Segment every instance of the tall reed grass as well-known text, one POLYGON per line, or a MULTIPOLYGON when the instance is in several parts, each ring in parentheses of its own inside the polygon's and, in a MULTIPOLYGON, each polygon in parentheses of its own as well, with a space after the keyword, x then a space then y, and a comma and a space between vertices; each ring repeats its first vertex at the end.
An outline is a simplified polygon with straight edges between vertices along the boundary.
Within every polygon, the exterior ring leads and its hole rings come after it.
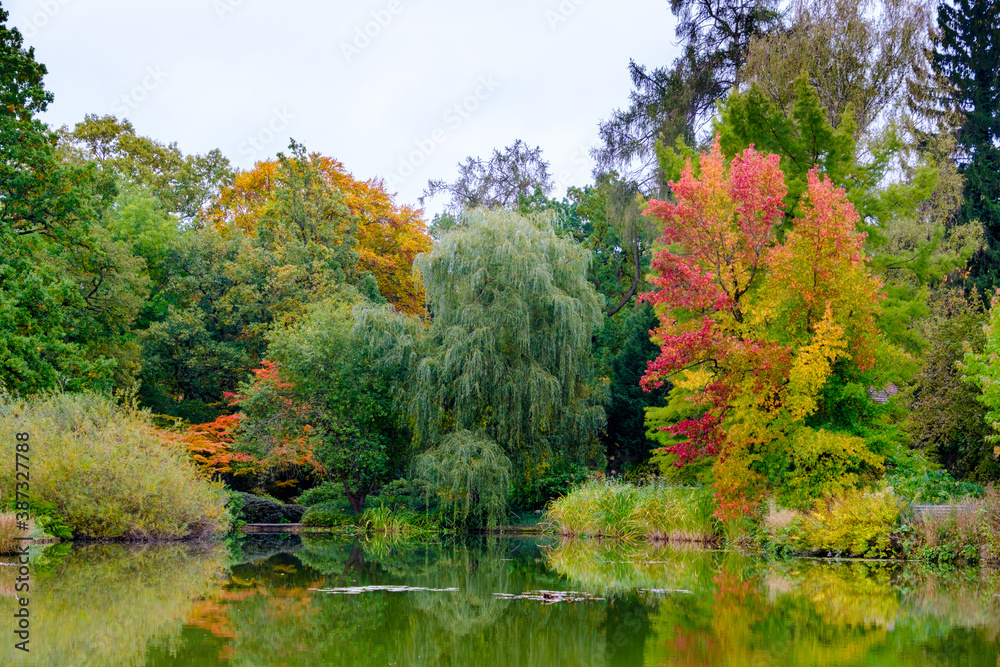
POLYGON ((419 515, 405 510, 394 510, 387 506, 380 506, 363 511, 358 523, 358 533, 366 535, 397 536, 404 538, 410 538, 431 535, 434 531, 424 523, 419 515))
POLYGON ((29 530, 25 531, 17 528, 16 514, 12 512, 4 512, 0 514, 0 555, 7 555, 19 553, 22 543, 15 538, 19 537, 28 536, 33 532, 33 522, 29 522, 29 530))
POLYGON ((719 525, 713 514, 714 509, 710 492, 706 489, 675 486, 662 483, 653 483, 641 486, 614 481, 591 481, 549 504, 547 515, 548 522, 560 533, 567 536, 608 537, 625 540, 639 538, 655 540, 689 542, 713 542, 718 534, 719 525))

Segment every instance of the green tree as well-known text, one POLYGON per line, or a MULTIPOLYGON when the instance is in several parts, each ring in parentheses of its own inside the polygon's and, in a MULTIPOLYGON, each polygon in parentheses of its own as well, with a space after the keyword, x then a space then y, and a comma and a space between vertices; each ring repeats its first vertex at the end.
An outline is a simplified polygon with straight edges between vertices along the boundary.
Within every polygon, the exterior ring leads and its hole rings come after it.
POLYGON ((985 420, 985 407, 977 400, 980 392, 974 384, 963 381, 963 373, 958 367, 966 352, 982 354, 986 340, 983 327, 988 317, 980 304, 953 289, 942 293, 934 304, 934 312, 924 325, 928 342, 920 371, 914 380, 911 407, 906 423, 915 447, 923 450, 929 457, 938 461, 956 478, 971 477, 986 481, 997 471, 992 448, 987 446, 988 426, 985 420))
POLYGON ((148 286, 142 259, 132 254, 130 244, 102 225, 115 194, 114 180, 101 175, 94 166, 64 160, 55 148, 57 138, 35 115, 44 111, 53 97, 42 87, 46 68, 35 61, 33 49, 24 50, 21 33, 6 25, 7 13, 0 8, 0 245, 0 386, 11 392, 28 393, 54 388, 109 387, 116 382, 127 383, 136 369, 137 352, 128 332, 144 301, 148 286))
POLYGON ((788 109, 800 93, 795 81, 805 73, 833 125, 837 125, 850 107, 854 131, 859 138, 865 136, 870 126, 897 110, 908 90, 907 84, 928 65, 923 55, 930 23, 927 4, 921 0, 815 0, 792 3, 787 28, 768 32, 752 39, 744 68, 744 80, 757 84, 762 92, 781 108, 788 109))
POLYGON ((589 277, 597 292, 604 298, 606 319, 593 341, 594 360, 598 374, 609 379, 605 406, 609 421, 599 436, 610 465, 615 470, 625 470, 645 461, 653 444, 645 435, 644 409, 661 404, 665 391, 643 392, 638 384, 647 363, 656 357, 659 348, 649 340, 649 332, 656 324, 655 314, 648 305, 638 303, 638 294, 649 289, 646 276, 650 267, 651 249, 657 234, 652 219, 643 214, 645 203, 636 186, 612 173, 599 177, 595 185, 570 189, 565 210, 560 212, 560 228, 571 233, 592 255, 589 277))
POLYGON ((420 199, 421 203, 442 193, 449 196, 448 211, 451 216, 459 216, 467 209, 483 208, 492 210, 501 208, 516 209, 524 199, 539 193, 546 197, 553 188, 548 162, 543 159, 540 147, 531 148, 523 141, 519 139, 502 150, 496 149, 488 160, 470 157, 458 165, 459 175, 454 184, 440 180, 430 180, 420 199))
POLYGON ((647 195, 666 195, 666 178, 657 173, 656 142, 671 144, 678 138, 690 144, 695 144, 699 131, 714 113, 716 103, 732 89, 739 87, 743 68, 752 39, 768 32, 779 24, 778 4, 772 0, 670 0, 671 10, 677 17, 676 35, 682 46, 682 53, 670 67, 647 68, 630 60, 629 71, 633 85, 629 107, 613 111, 610 118, 599 125, 603 146, 592 151, 599 173, 619 172, 628 180, 636 182, 647 195))
POLYGON ((442 511, 454 526, 482 525, 492 528, 500 524, 506 513, 508 489, 512 478, 511 462, 497 443, 481 434, 463 430, 451 433, 417 459, 414 468, 414 475, 439 496, 442 511))
POLYGON ((976 255, 972 263, 971 282, 985 292, 1000 284, 1000 163, 1000 72, 997 67, 1000 56, 1000 5, 990 0, 957 0, 953 5, 942 1, 938 13, 939 40, 933 61, 939 73, 950 81, 960 109, 966 116, 957 136, 963 152, 961 170, 966 180, 961 218, 965 222, 978 221, 986 228, 986 246, 976 255))
POLYGON ((112 175, 120 182, 126 182, 142 188, 159 201, 162 208, 178 217, 182 222, 189 223, 195 220, 219 193, 220 188, 233 180, 234 172, 227 160, 217 148, 204 155, 184 155, 175 143, 166 145, 149 138, 137 135, 130 121, 109 116, 88 115, 70 131, 65 127, 60 130, 61 147, 64 153, 78 160, 97 163, 105 173, 112 175))
MULTIPOLYGON (((842 188, 859 214, 859 230, 867 234, 866 249, 873 257, 872 268, 886 283, 888 299, 883 305, 879 326, 891 339, 904 345, 910 353, 918 353, 923 340, 912 326, 914 319, 927 316, 928 289, 964 266, 980 243, 979 226, 954 224, 953 217, 961 198, 957 169, 947 150, 938 150, 937 143, 917 152, 912 163, 900 162, 899 155, 910 150, 890 128, 879 140, 868 142, 864 159, 857 141, 852 106, 848 104, 838 124, 833 124, 815 89, 804 74, 797 79, 790 108, 785 108, 765 94, 755 83, 746 93, 733 93, 721 108, 716 128, 724 153, 734 154, 751 146, 780 156, 787 187, 786 206, 794 215, 800 212, 800 201, 811 169, 816 165, 842 188)), ((664 172, 676 171, 687 156, 680 150, 660 148, 664 172)), ((780 238, 788 229, 788 221, 777 231, 780 238)))
MULTIPOLYGON (((992 300, 987 322, 983 329, 985 336, 981 352, 966 351, 962 363, 958 364, 964 380, 980 389, 977 399, 985 408, 985 424, 988 430, 985 441, 994 445, 1000 444, 1000 295, 995 295, 992 300)), ((1000 445, 993 450, 995 457, 1000 451, 1000 445)))
POLYGON ((344 193, 322 177, 322 157, 293 142, 290 155, 280 154, 274 196, 253 230, 234 225, 210 224, 185 228, 171 257, 168 284, 161 299, 166 313, 143 333, 143 401, 155 410, 201 422, 211 420, 224 410, 223 393, 232 391, 264 358, 267 332, 276 324, 291 323, 304 316, 308 306, 338 293, 346 285, 354 286, 373 301, 383 301, 374 277, 358 268, 358 254, 355 249, 356 219, 344 202, 344 193))
POLYGON ((405 390, 420 327, 418 319, 398 313, 388 305, 375 305, 347 289, 342 296, 316 304, 304 319, 291 328, 277 328, 271 335, 267 355, 273 364, 267 374, 258 372, 258 382, 241 386, 240 408, 242 415, 235 448, 265 461, 265 473, 287 483, 301 483, 302 474, 341 484, 354 512, 360 512, 366 497, 392 474, 400 475, 408 463, 410 436, 405 410, 405 390))
POLYGON ((516 472, 559 451, 578 459, 594 455, 595 434, 604 422, 602 386, 592 374, 591 337, 602 324, 601 300, 587 279, 590 254, 569 238, 557 236, 548 216, 477 211, 467 214, 462 225, 445 234, 430 253, 418 256, 415 267, 422 277, 433 317, 429 333, 429 352, 417 365, 413 391, 413 416, 417 446, 423 449, 437 446, 448 433, 467 431, 497 443, 514 465, 516 472))

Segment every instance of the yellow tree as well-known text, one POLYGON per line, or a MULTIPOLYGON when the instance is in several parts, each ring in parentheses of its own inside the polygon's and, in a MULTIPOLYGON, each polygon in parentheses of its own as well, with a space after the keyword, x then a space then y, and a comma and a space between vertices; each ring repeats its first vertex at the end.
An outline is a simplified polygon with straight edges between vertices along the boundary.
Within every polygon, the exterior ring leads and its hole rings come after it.
MULTIPOLYGON (((308 158, 327 185, 341 193, 343 202, 355 220, 353 249, 358 253, 358 272, 369 272, 377 279, 380 293, 398 309, 409 314, 424 315, 422 287, 413 279, 412 262, 418 253, 430 251, 431 243, 419 210, 405 205, 397 205, 381 180, 358 181, 354 178, 338 160, 312 153, 308 158)), ((231 186, 223 189, 209 214, 210 221, 219 228, 237 228, 251 235, 257 233, 270 207, 274 206, 279 190, 287 185, 283 180, 279 160, 259 161, 252 170, 239 173, 231 186)))

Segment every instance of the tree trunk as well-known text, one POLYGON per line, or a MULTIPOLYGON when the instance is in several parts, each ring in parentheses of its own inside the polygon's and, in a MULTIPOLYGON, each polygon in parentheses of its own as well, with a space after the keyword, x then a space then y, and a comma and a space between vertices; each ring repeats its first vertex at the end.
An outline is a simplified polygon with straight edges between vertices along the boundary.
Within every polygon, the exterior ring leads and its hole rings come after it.
POLYGON ((367 494, 367 492, 363 491, 355 492, 351 490, 346 480, 345 479, 344 484, 345 493, 349 501, 354 514, 358 514, 362 511, 367 494))

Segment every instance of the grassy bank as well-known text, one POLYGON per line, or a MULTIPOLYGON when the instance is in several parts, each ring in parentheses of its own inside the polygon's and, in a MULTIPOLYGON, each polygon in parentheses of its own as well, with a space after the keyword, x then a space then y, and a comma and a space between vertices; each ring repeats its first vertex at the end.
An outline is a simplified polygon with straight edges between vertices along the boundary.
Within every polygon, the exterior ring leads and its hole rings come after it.
POLYGON ((707 487, 694 488, 655 483, 640 486, 614 481, 590 481, 551 503, 546 517, 552 529, 563 536, 600 537, 617 539, 724 544, 778 556, 805 556, 898 559, 934 561, 1000 561, 1000 493, 990 488, 982 498, 955 498, 946 503, 955 507, 954 511, 925 514, 915 512, 909 502, 889 488, 850 491, 840 496, 817 502, 808 512, 784 508, 770 502, 759 508, 754 516, 724 525, 714 518, 711 490, 707 487))
MULTIPOLYGON (((158 539, 170 540, 197 537, 227 530, 230 523, 222 487, 203 478, 181 450, 164 445, 151 426, 148 413, 118 405, 110 398, 93 394, 56 394, 44 397, 0 403, 0 434, 25 433, 28 445, 19 462, 30 471, 30 481, 26 490, 36 522, 50 534, 62 537, 141 540, 158 539)), ((14 509, 16 477, 12 474, 0 476, 0 495, 4 500, 6 512, 14 509)), ((0 466, 9 471, 15 471, 15 446, 0 448, 0 466)))
POLYGON ((673 486, 665 484, 649 484, 641 486, 611 481, 590 481, 551 503, 548 510, 548 518, 555 531, 566 536, 610 537, 620 539, 640 538, 684 542, 713 542, 718 534, 718 523, 712 515, 714 509, 710 489, 673 486))
POLYGON ((920 514, 890 489, 851 492, 835 500, 817 502, 812 510, 804 513, 769 505, 759 525, 758 541, 767 549, 779 554, 875 558, 895 558, 936 561, 1000 561, 1000 493, 990 487, 982 498, 960 498, 949 500, 950 511, 920 514))

